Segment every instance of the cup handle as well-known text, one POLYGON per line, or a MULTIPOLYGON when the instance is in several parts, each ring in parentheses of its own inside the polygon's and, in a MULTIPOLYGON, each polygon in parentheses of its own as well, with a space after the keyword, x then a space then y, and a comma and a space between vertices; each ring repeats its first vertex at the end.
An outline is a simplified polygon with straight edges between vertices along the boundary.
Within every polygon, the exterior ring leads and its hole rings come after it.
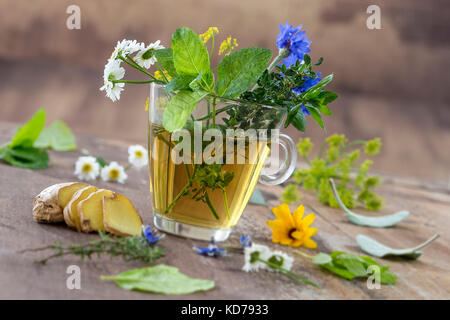
MULTIPOLYGON (((269 174, 265 172, 265 168, 263 168, 259 181, 261 184, 268 185, 277 185, 282 183, 286 181, 291 176, 294 171, 296 167, 297 159, 297 152, 295 144, 292 139, 288 136, 284 134, 279 134, 279 137, 276 142, 277 142, 283 151, 284 155, 284 158, 281 162, 280 166, 274 172, 269 174)), ((276 149, 272 148, 271 153, 269 157, 272 162, 272 152, 276 149)))

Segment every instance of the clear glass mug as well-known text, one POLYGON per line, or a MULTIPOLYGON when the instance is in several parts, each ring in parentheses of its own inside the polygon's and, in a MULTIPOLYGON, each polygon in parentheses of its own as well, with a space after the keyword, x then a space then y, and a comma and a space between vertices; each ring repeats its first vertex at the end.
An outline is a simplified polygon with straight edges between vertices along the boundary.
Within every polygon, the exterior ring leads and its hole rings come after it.
POLYGON ((170 133, 163 128, 163 115, 170 97, 165 91, 165 86, 152 83, 150 87, 148 140, 150 189, 155 227, 164 232, 195 239, 209 241, 212 237, 217 241, 223 241, 227 239, 232 229, 238 222, 251 196, 258 181, 266 185, 274 185, 282 183, 289 178, 295 168, 297 157, 295 144, 290 137, 278 132, 288 112, 282 108, 248 103, 208 96, 199 102, 184 129, 170 133), (281 148, 283 158, 277 156, 281 148), (186 143, 183 150, 181 142, 186 143))

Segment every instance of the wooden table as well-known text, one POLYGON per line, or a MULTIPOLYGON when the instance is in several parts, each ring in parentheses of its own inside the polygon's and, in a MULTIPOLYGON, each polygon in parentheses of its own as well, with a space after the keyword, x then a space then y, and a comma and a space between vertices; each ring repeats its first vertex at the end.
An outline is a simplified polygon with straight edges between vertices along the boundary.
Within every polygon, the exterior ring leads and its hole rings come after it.
MULTIPOLYGON (((192 249, 194 244, 205 245, 201 242, 168 235, 160 245, 166 249, 166 256, 158 262, 175 266, 190 276, 214 280, 217 285, 212 291, 183 296, 169 296, 126 291, 119 288, 113 283, 100 280, 100 275, 113 275, 132 268, 143 267, 142 263, 126 263, 118 259, 96 258, 90 261, 80 261, 77 257, 69 256, 49 261, 46 266, 33 262, 44 255, 40 253, 19 254, 19 250, 51 244, 56 241, 71 242, 86 242, 93 236, 75 232, 62 225, 47 225, 34 222, 31 213, 33 197, 50 184, 74 180, 73 167, 75 161, 80 154, 76 152, 57 153, 50 151, 51 163, 47 169, 36 171, 14 168, 0 162, 0 299, 167 299, 180 298, 203 299, 450 299, 450 252, 449 247, 450 195, 448 189, 431 184, 386 177, 380 192, 387 202, 381 214, 406 209, 411 210, 411 215, 394 228, 378 229, 359 227, 348 223, 341 210, 329 208, 319 203, 311 193, 303 192, 302 202, 309 212, 314 212, 317 216, 314 226, 320 230, 314 238, 318 243, 320 251, 329 252, 339 250, 362 254, 355 241, 356 234, 365 234, 394 247, 411 247, 438 233, 442 236, 425 251, 420 260, 410 261, 400 259, 380 260, 384 264, 388 264, 399 279, 395 286, 383 286, 378 290, 369 290, 364 280, 347 281, 323 271, 302 257, 292 254, 292 248, 272 244, 270 240, 271 231, 264 222, 274 217, 270 209, 262 206, 248 205, 238 225, 230 238, 229 243, 237 243, 240 234, 251 234, 254 241, 290 253, 295 257, 294 269, 319 284, 321 289, 296 285, 279 275, 263 271, 258 273, 246 273, 242 271, 243 254, 233 254, 225 258, 210 258, 197 255, 192 249), (66 289, 67 267, 74 264, 81 268, 81 290, 70 290, 66 289)), ((146 170, 137 171, 130 168, 129 177, 125 185, 97 181, 94 185, 119 191, 131 199, 141 214, 146 224, 152 224, 151 205, 148 188, 148 179, 146 170)), ((110 161, 115 160, 126 164, 127 143, 79 135, 78 139, 78 149, 85 148, 110 161)), ((259 186, 270 206, 278 205, 282 187, 268 187, 259 186)), ((15 125, 0 122, 0 144, 7 142, 15 131, 15 125)), ((300 249, 307 253, 314 253, 306 249, 300 249)))

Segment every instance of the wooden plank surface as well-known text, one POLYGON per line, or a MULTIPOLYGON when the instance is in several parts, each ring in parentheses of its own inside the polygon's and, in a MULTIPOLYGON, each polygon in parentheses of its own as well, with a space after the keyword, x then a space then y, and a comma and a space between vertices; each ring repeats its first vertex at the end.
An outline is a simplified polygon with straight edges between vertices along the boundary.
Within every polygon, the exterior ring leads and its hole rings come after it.
MULTIPOLYGON (((239 223, 228 242, 237 244, 240 234, 251 234, 254 241, 288 253, 295 257, 294 269, 319 284, 321 289, 295 285, 283 277, 269 272, 249 273, 242 272, 243 254, 231 253, 228 257, 219 259, 199 256, 192 249, 194 244, 205 245, 201 242, 168 235, 160 245, 166 249, 166 256, 158 262, 175 266, 190 276, 214 280, 217 286, 208 292, 182 296, 169 296, 126 291, 116 287, 114 283, 100 281, 100 275, 118 274, 128 269, 145 266, 140 263, 126 263, 118 259, 96 258, 91 261, 81 261, 76 257, 69 256, 51 261, 45 266, 32 262, 44 255, 39 253, 18 254, 19 250, 51 244, 55 241, 62 241, 67 243, 88 241, 92 235, 78 233, 62 225, 52 225, 38 224, 32 220, 31 211, 33 198, 44 188, 55 183, 74 180, 73 166, 79 152, 56 153, 51 151, 51 163, 47 169, 36 171, 13 168, 0 162, 0 298, 39 299, 169 299, 178 298, 211 299, 450 299, 450 259, 449 240, 450 195, 448 189, 430 184, 388 177, 379 191, 388 203, 380 214, 403 209, 411 210, 411 216, 394 228, 384 229, 374 229, 355 226, 347 222, 342 211, 324 206, 318 202, 312 194, 304 192, 302 201, 308 212, 314 212, 317 216, 314 226, 320 230, 314 238, 318 243, 320 251, 327 252, 341 250, 362 254, 355 242, 356 234, 365 234, 394 247, 411 247, 438 233, 442 236, 429 247, 425 249, 422 257, 416 261, 397 259, 379 259, 382 263, 391 265, 391 270, 400 277, 396 286, 383 286, 378 290, 368 290, 365 281, 347 281, 325 272, 303 258, 292 254, 293 249, 270 243, 271 231, 264 222, 274 218, 269 208, 248 205, 239 223), (74 264, 81 267, 81 290, 67 290, 66 285, 66 267, 74 264)), ((141 214, 146 224, 152 224, 151 205, 146 170, 137 171, 132 169, 129 173, 129 178, 125 185, 96 181, 95 186, 111 189, 122 193, 131 199, 141 214)), ((87 149, 112 161, 126 162, 128 148, 125 143, 80 135, 78 139, 78 147, 87 149)), ((278 205, 282 187, 269 187, 259 186, 270 206, 278 205)), ((0 145, 8 140, 15 131, 15 125, 0 122, 0 145)), ((300 249, 312 255, 312 250, 300 249)))

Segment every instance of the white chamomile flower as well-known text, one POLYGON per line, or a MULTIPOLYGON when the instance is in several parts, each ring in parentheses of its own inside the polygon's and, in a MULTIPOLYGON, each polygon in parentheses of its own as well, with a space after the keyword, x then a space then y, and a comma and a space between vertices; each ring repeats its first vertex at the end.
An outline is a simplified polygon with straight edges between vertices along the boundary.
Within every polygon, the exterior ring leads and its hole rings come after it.
POLYGON ((122 183, 123 184, 127 178, 128 177, 123 167, 116 162, 114 161, 108 165, 102 168, 101 171, 101 176, 102 180, 106 181, 110 181, 122 183))
POLYGON ((254 243, 249 247, 244 248, 245 259, 245 263, 242 269, 247 272, 253 271, 257 271, 260 269, 266 269, 267 265, 257 259, 267 260, 271 253, 270 249, 267 246, 255 244, 254 243))
POLYGON ((129 153, 128 159, 129 163, 134 166, 134 167, 139 169, 147 165, 148 163, 148 153, 146 149, 143 146, 139 145, 130 145, 128 149, 128 155, 129 153))
POLYGON ((140 66, 147 69, 151 67, 157 61, 156 58, 153 53, 154 50, 164 49, 164 46, 160 45, 160 40, 155 41, 157 42, 152 43, 146 47, 142 48, 136 55, 134 59, 140 66))
MULTIPOLYGON (((269 257, 267 259, 268 262, 285 269, 290 271, 292 268, 293 263, 294 259, 285 253, 280 251, 275 251, 270 253, 269 257)), ((269 266, 268 265, 268 269, 271 271, 278 271, 278 270, 269 266)))
POLYGON ((95 157, 89 156, 81 156, 83 157, 79 157, 77 161, 76 161, 74 174, 81 180, 95 180, 98 176, 100 172, 100 166, 95 157))
POLYGON ((100 89, 100 91, 106 91, 106 96, 110 98, 113 102, 120 99, 120 94, 123 89, 124 91, 124 83, 114 83, 113 80, 119 80, 123 78, 125 74, 125 69, 120 66, 121 62, 120 60, 115 60, 109 59, 107 64, 105 66, 103 80, 104 78, 104 85, 100 89))
POLYGON ((145 47, 144 43, 138 43, 137 40, 131 40, 123 39, 122 41, 118 41, 116 46, 111 56, 111 60, 115 60, 118 58, 119 54, 123 57, 124 57, 125 59, 126 55, 130 55, 144 48, 145 47))

